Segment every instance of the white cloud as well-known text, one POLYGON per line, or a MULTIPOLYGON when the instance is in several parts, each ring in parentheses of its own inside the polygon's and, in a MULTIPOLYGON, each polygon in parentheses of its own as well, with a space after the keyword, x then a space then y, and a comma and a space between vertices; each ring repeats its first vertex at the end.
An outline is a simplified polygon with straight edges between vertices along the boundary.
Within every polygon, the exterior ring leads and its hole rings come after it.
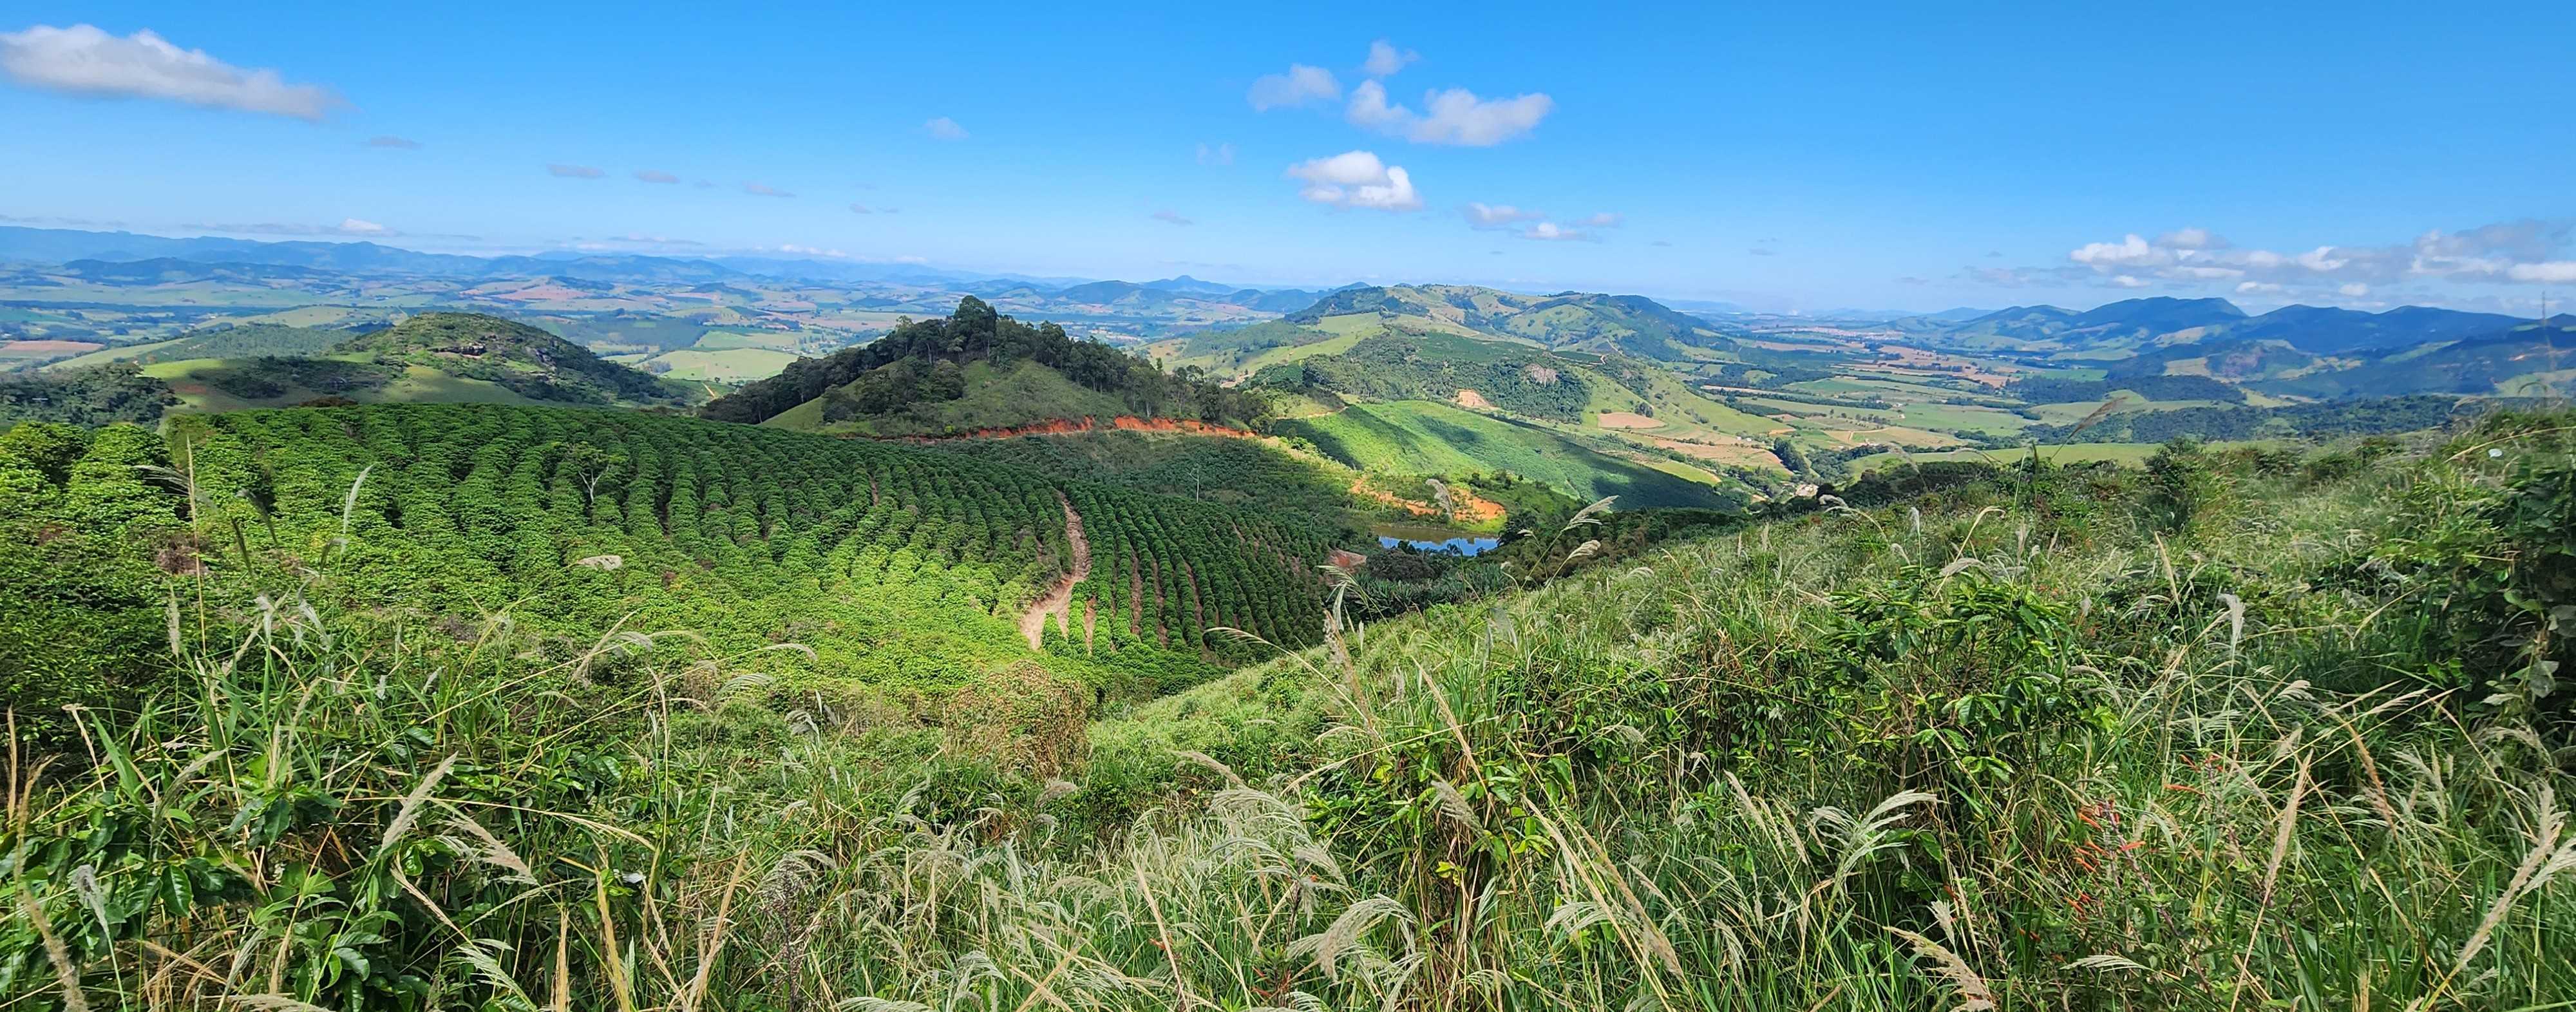
POLYGON ((415 150, 420 149, 423 145, 419 142, 396 136, 380 135, 371 138, 364 142, 364 147, 415 150))
POLYGON ((925 121, 922 128, 933 138, 948 141, 963 140, 970 136, 968 131, 951 118, 942 116, 925 121))
POLYGON ((1423 205, 1404 168, 1384 164, 1372 152, 1355 150, 1331 157, 1314 159, 1290 167, 1284 175, 1304 181, 1298 196, 1312 202, 1348 208, 1406 211, 1417 210, 1423 205))
POLYGON ((2121 243, 2091 243, 2070 252, 2067 257, 2073 262, 2098 268, 2156 266, 2172 263, 2173 252, 2151 244, 2138 234, 2129 234, 2121 243))
POLYGON ((346 103, 332 90, 317 85, 287 84, 275 70, 235 68, 199 50, 182 50, 148 29, 120 38, 85 23, 66 28, 41 26, 0 34, 0 73, 31 87, 89 95, 164 99, 198 106, 279 115, 316 122, 346 103))
POLYGON ((1594 241, 1594 237, 1583 231, 1563 227, 1551 221, 1539 221, 1516 233, 1519 238, 1540 241, 1594 241))
POLYGON ((1201 143, 1196 146, 1196 161, 1202 165, 1233 165, 1235 158, 1235 147, 1230 143, 1221 143, 1214 145, 1201 143))
POLYGON ((2174 250, 2222 250, 2230 248, 2232 244, 2224 238, 2215 235, 2205 228, 2188 227, 2161 234, 2154 242, 2157 247, 2174 250))
POLYGON ((1156 220, 1179 226, 1186 226, 1193 225, 1194 221, 1172 210, 1159 210, 1152 213, 1150 217, 1156 220))
POLYGON ((550 163, 545 166, 549 174, 557 177, 568 178, 596 179, 604 176, 604 171, 596 167, 555 163, 550 163))
POLYGON ((847 253, 838 249, 815 248, 792 244, 783 244, 778 247, 779 252, 805 256, 815 256, 839 259, 849 257, 847 253))
POLYGON ((1342 95, 1340 82, 1331 72, 1322 68, 1293 63, 1286 73, 1262 76, 1254 81, 1247 95, 1247 100, 1255 111, 1293 107, 1336 100, 1342 95))
POLYGON ((1373 77, 1383 77, 1395 74, 1405 66, 1420 59, 1419 54, 1411 50, 1400 50, 1385 39, 1378 39, 1371 43, 1369 54, 1363 65, 1365 72, 1373 77))
POLYGON ((344 220, 337 229, 341 234, 358 235, 388 236, 393 234, 392 230, 384 225, 351 217, 344 220))
POLYGON ((746 182, 742 184, 742 191, 751 195, 784 198, 793 198, 794 194, 780 190, 770 186, 754 182, 746 182))
POLYGON ((632 173, 633 178, 639 181, 657 184, 677 184, 680 179, 676 175, 660 171, 639 169, 632 173))
POLYGON ((872 214, 874 212, 864 204, 854 203, 848 205, 850 211, 857 214, 872 214))
POLYGON ((2204 228, 2181 228, 2149 241, 2134 232, 2119 241, 2089 243, 2067 254, 2072 266, 2057 271, 2110 280, 2114 275, 2165 280, 2179 285, 2230 284, 2243 294, 2286 294, 2350 298, 2409 281, 2430 280, 2475 284, 2576 284, 2576 263, 2558 255, 2576 235, 2576 222, 2525 220, 2495 223, 2457 231, 2429 230, 2406 242, 2381 245, 2318 245, 2302 251, 2240 249, 2204 228))
POLYGON ((2129 275, 2122 274, 2114 277, 2110 280, 2115 286, 2126 288, 2141 288, 2148 287, 2152 282, 2129 275))
POLYGON ((1371 79, 1353 89, 1345 118, 1354 125, 1418 142, 1467 146, 1491 146, 1528 135, 1553 108, 1553 100, 1544 93, 1525 94, 1513 98, 1485 100, 1462 88, 1429 91, 1423 99, 1428 113, 1418 113, 1405 106, 1389 104, 1383 85, 1371 79))
POLYGON ((1533 210, 1526 210, 1509 205, 1488 205, 1478 202, 1471 202, 1461 207, 1461 211, 1472 227, 1479 229, 1497 229, 1519 222, 1545 218, 1544 213, 1533 210))
POLYGON ((1618 214, 1607 212, 1600 212, 1574 222, 1578 227, 1601 228, 1618 228, 1624 224, 1624 217, 1618 214))

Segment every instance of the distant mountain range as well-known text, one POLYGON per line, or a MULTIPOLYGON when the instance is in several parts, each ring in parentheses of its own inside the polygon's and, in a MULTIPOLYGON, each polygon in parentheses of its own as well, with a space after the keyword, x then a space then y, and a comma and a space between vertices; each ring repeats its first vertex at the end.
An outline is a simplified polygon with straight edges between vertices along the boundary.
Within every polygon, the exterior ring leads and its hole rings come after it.
POLYGON ((264 241, 217 237, 177 238, 130 233, 0 226, 0 262, 82 266, 83 279, 120 283, 296 277, 264 269, 293 268, 358 275, 412 275, 454 279, 557 277, 599 281, 716 283, 755 278, 949 287, 986 296, 1016 289, 1053 296, 1066 288, 1101 284, 1120 287, 1082 293, 1080 301, 1110 303, 1143 289, 1173 300, 1223 301, 1283 313, 1313 302, 1317 292, 1219 284, 1184 275, 1140 284, 953 270, 914 264, 760 256, 679 257, 563 251, 490 257, 420 252, 367 241, 264 241), (112 270, 102 265, 148 263, 153 267, 112 270))
POLYGON ((2114 302, 2081 312, 2048 305, 2017 306, 1959 321, 1920 316, 1893 321, 1892 326, 1927 344, 2103 367, 2111 380, 2167 375, 2206 376, 2280 395, 2323 398, 2438 393, 2493 395, 2545 394, 2568 383, 2576 366, 2576 334, 2565 315, 2541 323, 2505 315, 2406 305, 2380 312, 2294 305, 2251 316, 2226 299, 2153 297, 2114 302))
POLYGON ((2093 351, 2224 338, 2236 340, 2281 341, 2311 354, 2338 354, 2415 345, 2496 332, 2528 321, 2509 316, 2408 305, 2378 313, 2338 308, 2294 305, 2253 316, 2223 298, 2151 297, 2114 302, 2081 312, 2047 305, 2016 306, 1960 320, 1946 313, 1893 320, 1898 329, 1936 337, 1954 346, 2013 351, 2093 351))

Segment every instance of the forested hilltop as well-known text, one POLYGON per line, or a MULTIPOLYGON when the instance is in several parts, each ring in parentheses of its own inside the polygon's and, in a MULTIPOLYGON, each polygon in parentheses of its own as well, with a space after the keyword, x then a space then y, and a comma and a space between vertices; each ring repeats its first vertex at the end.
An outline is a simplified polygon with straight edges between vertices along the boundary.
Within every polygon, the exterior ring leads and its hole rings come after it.
POLYGON ((1051 321, 1034 327, 1000 314, 982 300, 967 295, 948 318, 910 321, 874 341, 818 359, 799 359, 774 377, 754 382, 701 408, 701 416, 716 420, 880 435, 929 434, 1098 415, 1181 418, 1209 422, 1249 423, 1265 416, 1264 403, 1204 380, 1195 370, 1165 373, 1152 364, 1101 343, 1074 338, 1051 321))
MULTIPOLYGON (((866 598, 858 560, 945 557, 996 582, 1045 571, 1054 491, 1090 514, 1096 493, 896 447, 646 416, 480 407, 267 412, 221 418, 167 444, 136 428, 19 427, 0 439, 0 490, 20 544, 97 581, 31 596, 23 553, 0 607, 17 641, 127 643, 123 664, 84 651, 99 675, 177 667, 165 693, 68 713, 13 700, 22 743, 30 714, 78 723, 52 762, 20 760, 0 833, 18 913, 0 923, 0 1003, 22 1007, 543 1008, 1845 1008, 2552 1008, 2576 994, 2576 872, 2564 616, 2576 603, 2576 417, 2499 413, 2448 430, 2306 453, 2171 444, 2141 467, 1945 464, 1613 559, 1621 518, 1596 506, 1546 526, 1558 579, 1530 591, 1356 625, 1360 591, 1339 595, 1322 645, 1151 702, 1080 691, 1012 662, 943 697, 771 690, 776 664, 848 633, 827 624, 688 637, 659 621, 725 622, 814 592, 866 598), (561 570, 579 583, 457 623, 391 577, 462 590, 519 571, 561 570), (695 611, 650 601, 711 579, 775 581, 775 589, 695 611), (551 647, 552 608, 613 618, 611 636, 551 647), (823 533, 849 521, 907 525, 902 547, 823 533), (92 617, 25 633, 29 601, 92 617), (120 605, 116 573, 149 582, 120 605)), ((1220 511, 1175 520, 1223 550, 1220 511)))

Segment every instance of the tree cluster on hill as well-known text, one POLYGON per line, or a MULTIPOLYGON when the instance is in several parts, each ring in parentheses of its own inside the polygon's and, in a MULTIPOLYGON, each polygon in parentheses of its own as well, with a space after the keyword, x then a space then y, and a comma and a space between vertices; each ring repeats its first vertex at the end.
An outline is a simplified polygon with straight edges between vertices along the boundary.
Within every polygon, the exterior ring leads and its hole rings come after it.
POLYGON ((2102 401, 2117 391, 2130 391, 2148 400, 2157 401, 2207 400, 2241 404, 2247 399, 2243 390, 2207 376, 2191 375, 2126 376, 2115 380, 2076 380, 2048 377, 2018 378, 2007 385, 2006 392, 2032 404, 2102 401))
POLYGON ((84 426, 156 421, 166 407, 180 402, 164 381, 143 375, 132 363, 113 363, 92 367, 0 375, 0 428, 23 422, 58 422, 84 426))
MULTIPOLYGON (((2417 395, 2403 397, 2275 407, 2203 407, 2116 413, 2079 432, 2082 441, 2156 443, 2185 438, 2224 441, 2272 438, 2323 438, 2403 432, 2443 426, 2456 418, 2529 402, 2507 399, 2466 400, 2444 395, 2417 395)), ((2041 425, 2026 428, 2010 439, 2044 445, 2077 440, 2078 425, 2041 425)))
POLYGON ((965 393, 958 368, 979 361, 1001 366, 1029 360, 1053 368, 1078 385, 1121 397, 1132 413, 1147 417, 1176 416, 1208 421, 1255 422, 1267 411, 1259 400, 1218 386, 1193 367, 1165 373, 1150 363, 1098 342, 1076 339, 1052 322, 1033 327, 999 313, 980 299, 966 295, 948 318, 905 322, 877 340, 818 359, 798 359, 775 376, 749 384, 702 407, 703 418, 756 424, 844 386, 857 386, 825 406, 844 415, 880 414, 915 403, 953 400, 965 393))
POLYGON ((260 356, 299 357, 319 355, 355 336, 352 331, 271 324, 241 324, 188 332, 168 345, 152 349, 149 359, 165 361, 198 358, 235 358, 260 356))
POLYGON ((308 390, 327 396, 381 389, 400 374, 400 370, 387 364, 323 358, 296 358, 265 356, 225 362, 221 365, 196 371, 193 378, 232 396, 248 400, 266 400, 283 396, 294 390, 308 390))

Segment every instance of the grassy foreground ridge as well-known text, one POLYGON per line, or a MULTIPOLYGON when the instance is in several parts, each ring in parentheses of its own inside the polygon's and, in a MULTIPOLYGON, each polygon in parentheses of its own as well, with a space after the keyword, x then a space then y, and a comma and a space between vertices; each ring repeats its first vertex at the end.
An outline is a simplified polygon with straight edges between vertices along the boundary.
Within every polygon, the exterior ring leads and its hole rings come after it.
MULTIPOLYGON (((624 623, 578 648, 502 601, 465 629, 355 593, 366 553, 334 550, 333 523, 371 551, 437 551, 438 540, 360 531, 357 451, 295 481, 307 515, 263 547, 267 505, 199 505, 208 478, 184 486, 204 554, 143 617, 166 627, 167 687, 132 706, 73 709, 72 745, 53 757, 13 747, 0 849, 0 1009, 149 1007, 599 1009, 1662 1008, 1689 1009, 2557 1009, 2576 1001, 2576 871, 2568 693, 2556 687, 2576 618, 2576 416, 2502 413, 2449 431, 2309 456, 2167 445, 2142 467, 1946 464, 1888 484, 1909 497, 1818 509, 1589 566, 1533 589, 1369 623, 1319 622, 1324 642, 1157 699, 1083 693, 1015 667, 910 708, 871 692, 773 692, 796 641, 624 623)), ((113 428, 76 452, 13 433, 0 505, 60 526, 134 522, 156 447, 113 428)), ((358 447, 481 416, 372 408, 227 416, 215 433, 253 444, 361 419, 358 447)), ((612 458, 595 444, 540 460, 549 531, 663 527, 665 502, 600 511, 571 482, 612 458)), ((789 558, 809 547, 728 524, 691 535, 789 558)), ((628 415, 621 432, 700 432, 702 423, 628 415)), ((993 547, 997 579, 1057 569, 993 547)), ((726 463, 626 446, 627 462, 726 463)), ((1599 517, 1588 510, 1552 536, 1580 544, 1599 517)))

